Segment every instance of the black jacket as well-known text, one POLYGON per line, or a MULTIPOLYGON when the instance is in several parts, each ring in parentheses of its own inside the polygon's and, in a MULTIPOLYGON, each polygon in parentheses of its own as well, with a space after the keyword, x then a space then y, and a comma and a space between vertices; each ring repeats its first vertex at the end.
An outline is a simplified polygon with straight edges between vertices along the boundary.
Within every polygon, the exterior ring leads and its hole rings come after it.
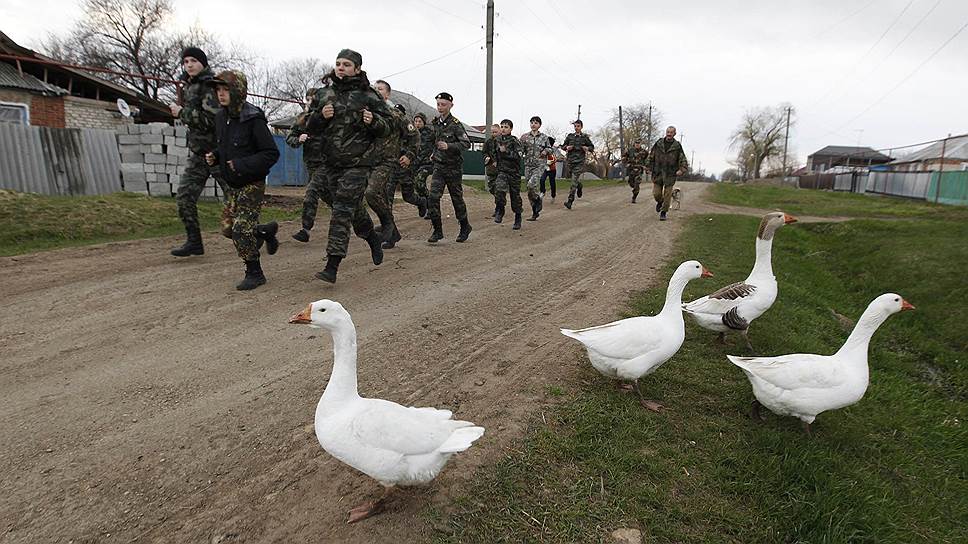
POLYGON ((273 138, 269 131, 266 118, 262 110, 246 101, 238 118, 234 118, 229 115, 227 108, 222 107, 216 116, 217 157, 222 177, 228 185, 238 188, 265 180, 271 168, 277 161, 280 155, 273 138), (233 162, 233 167, 228 166, 229 161, 233 162))

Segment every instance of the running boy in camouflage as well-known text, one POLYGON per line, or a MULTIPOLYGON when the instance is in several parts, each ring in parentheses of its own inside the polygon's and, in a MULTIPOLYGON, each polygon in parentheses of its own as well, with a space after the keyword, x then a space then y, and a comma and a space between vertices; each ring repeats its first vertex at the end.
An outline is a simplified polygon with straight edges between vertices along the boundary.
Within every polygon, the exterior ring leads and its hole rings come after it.
POLYGON ((309 242, 309 232, 314 226, 317 213, 319 200, 332 201, 324 193, 325 176, 321 173, 317 177, 317 170, 323 168, 322 141, 320 137, 310 135, 306 130, 306 124, 309 105, 316 93, 317 89, 311 87, 306 93, 304 112, 298 116, 286 139, 287 145, 294 148, 302 147, 302 157, 308 176, 302 211, 302 229, 292 236, 296 240, 302 242, 309 242))
POLYGON ((507 118, 500 122, 500 135, 496 140, 495 150, 496 154, 497 177, 495 183, 495 199, 497 206, 494 222, 501 223, 505 214, 505 208, 508 194, 510 193, 510 204, 515 216, 513 230, 521 229, 522 209, 522 200, 520 196, 521 170, 521 142, 511 134, 513 127, 513 122, 507 118))
POLYGON ((553 142, 548 136, 540 132, 542 121, 539 116, 533 116, 530 120, 530 126, 531 130, 520 138, 523 147, 522 152, 524 163, 524 177, 526 181, 528 192, 528 196, 532 209, 532 216, 527 221, 537 221, 543 206, 542 200, 543 192, 539 190, 539 185, 543 175, 547 170, 547 155, 552 152, 553 142))
POLYGON ((588 153, 594 150, 594 146, 588 135, 583 133, 583 123, 580 119, 573 122, 575 132, 567 136, 562 147, 566 152, 566 161, 570 170, 572 180, 568 198, 564 205, 568 210, 572 208, 575 198, 581 198, 582 194, 582 184, 580 178, 581 174, 585 172, 585 164, 588 153))
POLYGON ((463 161, 462 152, 470 149, 470 143, 462 123, 452 115, 453 96, 446 92, 441 92, 436 97, 438 116, 431 122, 434 133, 435 148, 433 156, 434 166, 428 205, 428 210, 434 230, 427 242, 434 243, 443 238, 443 234, 440 201, 445 187, 450 194, 456 217, 460 224, 460 230, 456 242, 466 242, 472 229, 468 220, 466 206, 463 199, 462 180, 463 161))
POLYGON ((627 150, 622 160, 628 170, 628 182, 631 189, 632 187, 632 203, 635 203, 640 190, 641 179, 646 165, 648 155, 648 151, 642 147, 642 143, 640 139, 636 139, 631 148, 627 150))

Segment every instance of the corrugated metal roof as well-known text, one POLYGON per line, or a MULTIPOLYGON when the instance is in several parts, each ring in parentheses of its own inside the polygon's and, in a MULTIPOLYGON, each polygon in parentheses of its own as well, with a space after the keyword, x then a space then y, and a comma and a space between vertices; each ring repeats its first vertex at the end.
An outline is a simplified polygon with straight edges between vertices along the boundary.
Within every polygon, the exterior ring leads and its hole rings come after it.
POLYGON ((0 87, 14 88, 38 92, 60 96, 68 94, 67 90, 52 84, 48 84, 29 74, 25 73, 21 75, 15 66, 6 62, 0 61, 0 87))
POLYGON ((939 141, 911 154, 897 160, 893 163, 906 163, 940 159, 942 155, 942 146, 945 159, 961 160, 968 161, 968 134, 947 139, 946 143, 939 141))

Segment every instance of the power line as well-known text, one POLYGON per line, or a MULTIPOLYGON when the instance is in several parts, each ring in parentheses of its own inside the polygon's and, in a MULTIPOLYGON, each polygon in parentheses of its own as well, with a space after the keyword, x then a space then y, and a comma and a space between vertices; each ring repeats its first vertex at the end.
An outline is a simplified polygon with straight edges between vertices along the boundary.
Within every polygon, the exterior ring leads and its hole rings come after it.
POLYGON ((851 18, 865 10, 876 2, 876 0, 872 0, 857 10, 849 14, 840 20, 836 23, 827 27, 817 34, 812 38, 814 40, 822 36, 837 27, 851 18))
POLYGON ((467 23, 479 28, 481 23, 472 21, 460 15, 454 13, 446 9, 440 7, 425 0, 416 0, 440 12, 467 23))
POLYGON ((927 18, 940 4, 943 0, 938 0, 910 30, 894 47, 877 66, 875 70, 889 58, 893 55, 893 54, 914 32, 927 18))
POLYGON ((483 42, 485 38, 480 38, 476 40, 440 56, 423 62, 400 71, 382 77, 379 79, 387 79, 410 71, 443 59, 453 55, 470 47, 483 42))

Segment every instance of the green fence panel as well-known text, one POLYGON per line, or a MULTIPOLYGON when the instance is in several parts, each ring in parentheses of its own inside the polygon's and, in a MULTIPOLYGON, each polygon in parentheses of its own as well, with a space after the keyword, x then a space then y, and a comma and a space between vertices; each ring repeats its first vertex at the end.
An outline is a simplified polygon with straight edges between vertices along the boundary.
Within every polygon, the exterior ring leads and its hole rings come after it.
POLYGON ((926 200, 930 202, 935 202, 952 205, 957 205, 968 206, 968 171, 951 171, 947 172, 937 172, 932 175, 928 189, 926 193, 926 200))

